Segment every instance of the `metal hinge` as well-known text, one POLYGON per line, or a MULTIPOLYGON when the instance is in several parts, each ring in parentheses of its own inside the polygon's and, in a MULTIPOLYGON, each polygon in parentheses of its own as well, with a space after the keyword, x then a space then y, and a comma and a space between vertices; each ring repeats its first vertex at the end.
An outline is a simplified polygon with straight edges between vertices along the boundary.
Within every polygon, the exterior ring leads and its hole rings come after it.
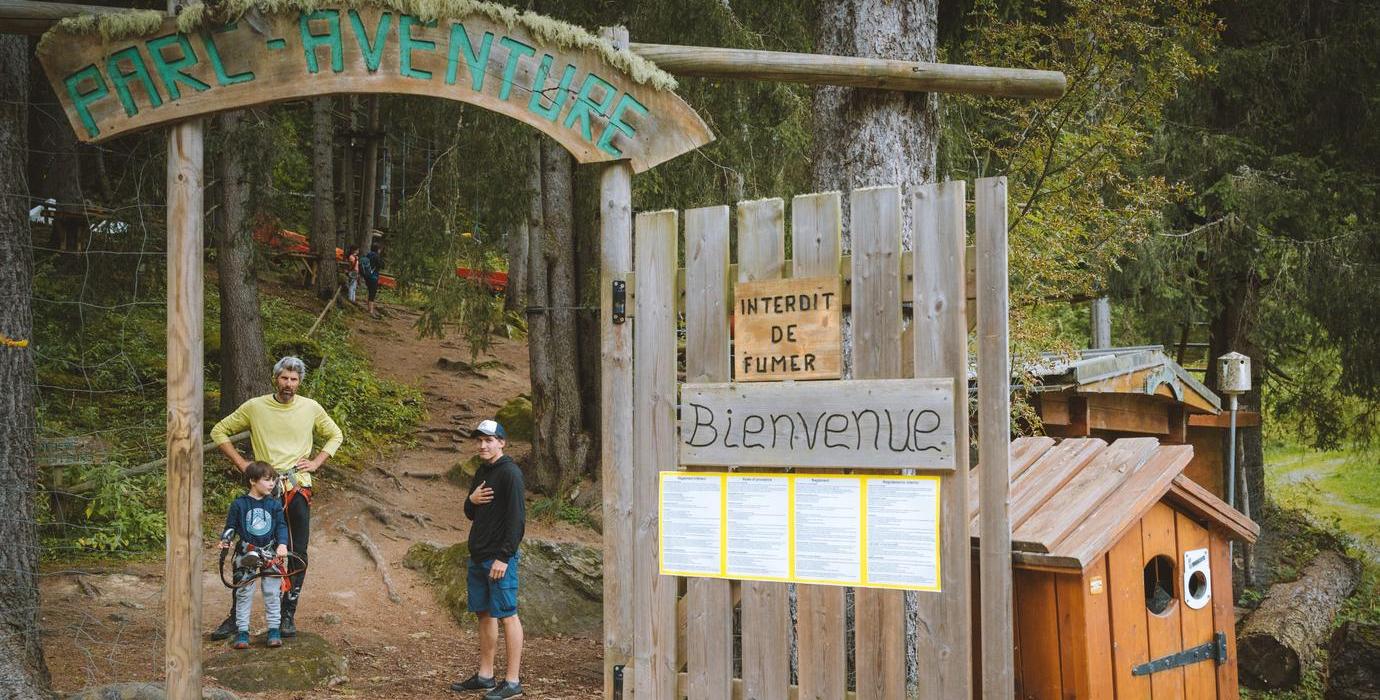
POLYGON ((612 283, 612 296, 611 300, 612 312, 612 323, 617 324, 623 324, 626 319, 626 299, 627 283, 623 280, 614 280, 612 283))
POLYGON ((1142 676, 1207 660, 1215 660, 1219 666, 1227 661, 1226 639, 1224 632, 1216 632, 1213 641, 1167 656, 1136 666, 1132 670, 1133 676, 1142 676))
POLYGON ((613 666, 613 696, 614 700, 622 700, 624 693, 625 666, 621 664, 613 666))

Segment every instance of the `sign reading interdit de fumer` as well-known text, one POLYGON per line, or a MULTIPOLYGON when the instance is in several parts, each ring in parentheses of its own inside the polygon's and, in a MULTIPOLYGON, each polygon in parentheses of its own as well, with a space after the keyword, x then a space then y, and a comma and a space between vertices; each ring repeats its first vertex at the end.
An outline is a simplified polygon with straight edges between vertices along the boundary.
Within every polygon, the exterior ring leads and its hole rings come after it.
POLYGON ((379 8, 341 9, 259 16, 191 34, 180 34, 171 18, 154 35, 108 42, 97 35, 65 36, 45 42, 39 57, 81 140, 96 141, 151 126, 230 109, 318 95, 342 93, 395 93, 433 96, 472 103, 522 121, 560 141, 581 163, 627 159, 638 172, 710 142, 712 136, 700 117, 673 92, 642 84, 607 63, 597 50, 548 46, 517 25, 510 27, 475 14, 461 19, 426 22, 415 16, 379 8))

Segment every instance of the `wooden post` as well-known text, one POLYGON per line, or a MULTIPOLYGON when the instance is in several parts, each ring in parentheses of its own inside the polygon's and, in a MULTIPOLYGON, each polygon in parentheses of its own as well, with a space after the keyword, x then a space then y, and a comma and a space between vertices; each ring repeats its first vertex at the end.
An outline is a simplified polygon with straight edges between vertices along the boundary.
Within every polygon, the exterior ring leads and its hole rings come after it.
MULTIPOLYGON (((798 693, 799 700, 831 700, 844 697, 847 683, 846 610, 846 591, 845 587, 801 584, 796 587, 797 599, 798 693)), ((793 277, 800 278, 838 274, 841 255, 841 194, 832 192, 796 196, 792 202, 793 277)), ((796 470, 803 474, 812 470, 796 470)))
MULTIPOLYGON (((787 696, 789 682, 789 605, 787 584, 744 580, 741 584, 741 650, 744 698, 782 698, 787 696)), ((782 278, 785 262, 784 203, 780 198, 738 203, 738 282, 782 278)))
POLYGON ((927 700, 966 699, 972 697, 971 654, 970 550, 968 496, 968 402, 965 267, 966 244, 965 182, 961 181, 918 187, 913 194, 914 245, 916 269, 913 276, 914 320, 914 376, 954 378, 955 471, 941 476, 941 595, 920 594, 917 601, 920 621, 916 634, 918 668, 918 697, 927 700), (948 529, 949 524, 957 525, 957 533, 948 529))
POLYGON ((1008 323, 1007 198, 1005 177, 979 178, 976 189, 977 298, 978 304, 978 374, 980 486, 980 581, 982 697, 991 700, 1014 698, 1014 638, 1013 631, 1011 533, 1009 518, 1010 373, 1008 323))
POLYGON ((203 124, 195 119, 170 128, 167 152, 167 392, 167 455, 165 615, 166 634, 165 665, 168 698, 175 700, 200 700, 202 696, 201 671, 202 535, 201 531, 203 468, 201 437, 203 418, 203 124))
MULTIPOLYGON (((685 211, 686 275, 686 382, 726 382, 730 380, 730 345, 728 324, 729 210, 727 206, 714 206, 685 211)), ((730 581, 696 577, 687 579, 686 608, 686 656, 688 674, 687 693, 689 700, 716 700, 731 697, 733 673, 732 595, 730 581)))
MULTIPOLYGON (((902 366, 901 340, 902 330, 901 301, 902 220, 900 190, 895 186, 854 189, 850 199, 850 224, 852 228, 854 283, 852 292, 854 379, 900 378, 902 366)), ((855 589, 855 662, 858 700, 898 700, 906 694, 905 615, 903 591, 868 588, 855 589)))
POLYGON ((675 468, 677 461, 676 430, 676 362, 677 354, 676 281, 678 218, 676 210, 637 214, 634 229, 634 266, 640 272, 637 327, 634 339, 633 427, 636 504, 633 517, 636 525, 634 557, 634 696, 640 700, 674 698, 677 691, 678 578, 659 574, 658 472, 675 468))
MULTIPOLYGON (((634 551, 633 509, 634 487, 633 460, 632 361, 633 322, 613 323, 613 283, 626 282, 632 267, 631 167, 625 160, 605 166, 600 179, 600 220, 601 248, 600 261, 601 425, 601 474, 604 515, 604 698, 613 698, 613 667, 630 663, 633 643, 632 558, 634 551)), ((626 28, 604 28, 603 36, 618 45, 627 45, 626 28)))

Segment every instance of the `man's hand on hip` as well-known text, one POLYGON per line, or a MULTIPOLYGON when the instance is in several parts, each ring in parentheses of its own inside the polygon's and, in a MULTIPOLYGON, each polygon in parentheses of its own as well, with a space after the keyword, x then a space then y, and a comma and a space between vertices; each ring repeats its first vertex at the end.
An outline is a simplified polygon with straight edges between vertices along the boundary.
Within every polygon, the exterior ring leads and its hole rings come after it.
POLYGON ((506 573, 508 567, 508 563, 495 559, 492 564, 490 570, 490 579, 496 581, 502 579, 506 573))

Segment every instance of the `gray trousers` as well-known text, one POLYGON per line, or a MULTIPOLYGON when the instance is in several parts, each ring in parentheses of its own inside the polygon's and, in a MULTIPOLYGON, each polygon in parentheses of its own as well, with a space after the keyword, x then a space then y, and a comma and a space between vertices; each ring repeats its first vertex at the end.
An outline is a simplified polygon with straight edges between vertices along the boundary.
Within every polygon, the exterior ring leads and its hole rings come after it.
POLYGON ((268 627, 273 630, 280 626, 281 616, 281 579, 274 577, 262 577, 256 581, 235 590, 235 616, 237 631, 248 632, 255 589, 261 589, 264 603, 268 627))

